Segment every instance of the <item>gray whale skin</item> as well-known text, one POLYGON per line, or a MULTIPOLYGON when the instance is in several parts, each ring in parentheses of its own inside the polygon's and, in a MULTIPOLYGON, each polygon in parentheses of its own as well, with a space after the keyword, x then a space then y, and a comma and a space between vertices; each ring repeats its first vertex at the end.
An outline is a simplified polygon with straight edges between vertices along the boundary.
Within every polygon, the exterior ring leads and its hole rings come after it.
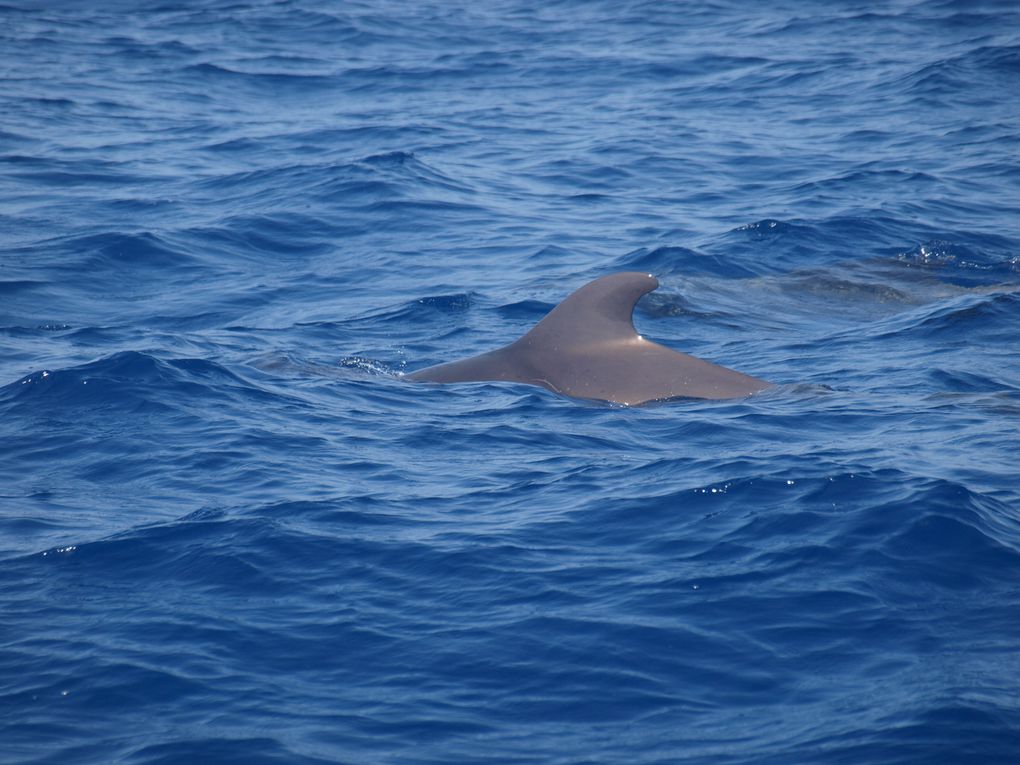
POLYGON ((507 381, 541 386, 566 396, 632 405, 670 398, 728 399, 747 396, 769 387, 769 383, 646 340, 637 334, 632 323, 633 308, 640 297, 658 287, 658 279, 646 273, 628 272, 605 276, 589 283, 572 293, 520 339, 502 348, 473 357, 420 369, 405 376, 412 381, 443 383, 482 381, 507 381))

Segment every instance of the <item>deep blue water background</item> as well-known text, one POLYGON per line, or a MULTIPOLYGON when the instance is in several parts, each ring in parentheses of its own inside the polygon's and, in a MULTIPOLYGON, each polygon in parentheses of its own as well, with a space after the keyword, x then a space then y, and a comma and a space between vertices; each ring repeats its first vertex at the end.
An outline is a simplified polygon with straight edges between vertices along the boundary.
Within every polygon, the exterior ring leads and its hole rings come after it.
POLYGON ((1020 744, 1020 15, 1012 2, 773 3, 528 2, 295 2, 15 3, 0 5, 0 763, 1018 763, 1020 744), (639 304, 635 323, 645 336, 778 383, 749 400, 622 407, 575 401, 524 385, 410 385, 400 372, 506 344, 587 279, 634 268, 657 274, 663 286, 639 304))

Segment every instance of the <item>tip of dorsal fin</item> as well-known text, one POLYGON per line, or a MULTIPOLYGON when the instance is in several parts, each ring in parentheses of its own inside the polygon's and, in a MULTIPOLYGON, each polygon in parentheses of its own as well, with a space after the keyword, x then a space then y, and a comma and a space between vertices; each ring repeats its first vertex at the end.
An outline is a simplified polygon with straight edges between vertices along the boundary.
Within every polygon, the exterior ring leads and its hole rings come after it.
POLYGON ((635 305, 642 296, 658 288, 658 280, 650 274, 638 272, 623 272, 602 277, 583 286, 567 297, 521 339, 534 343, 551 337, 561 341, 581 343, 591 340, 628 339, 636 336, 632 316, 635 305))

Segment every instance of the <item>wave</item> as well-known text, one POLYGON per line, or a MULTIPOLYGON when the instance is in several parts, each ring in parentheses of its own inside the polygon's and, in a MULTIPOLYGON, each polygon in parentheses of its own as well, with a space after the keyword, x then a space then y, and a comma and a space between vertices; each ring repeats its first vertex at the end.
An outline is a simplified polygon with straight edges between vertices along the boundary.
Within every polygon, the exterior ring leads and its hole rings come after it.
POLYGON ((1003 335, 1003 325, 1008 326, 1015 324, 1016 308, 1020 301, 1020 296, 1014 291, 994 293, 966 293, 909 310, 860 329, 859 336, 879 339, 896 337, 922 339, 943 339, 949 341, 966 338, 969 333, 983 333, 990 327, 1000 327, 994 331, 996 335, 1003 335))
MULTIPOLYGON (((959 55, 928 63, 901 78, 900 82, 910 93, 934 97, 946 97, 966 100, 973 105, 973 97, 967 98, 970 83, 976 78, 983 80, 988 84, 1008 88, 1013 78, 1020 70, 1020 46, 1016 45, 1000 46, 982 46, 970 49, 959 55)), ((996 102, 988 100, 989 105, 996 102)))
POLYGON ((644 271, 657 276, 684 276, 690 274, 720 276, 730 278, 740 278, 754 275, 756 271, 738 264, 735 268, 733 260, 726 260, 719 256, 700 252, 679 246, 661 246, 653 249, 641 248, 628 253, 615 261, 613 265, 614 269, 644 271))
MULTIPOLYGON (((472 293, 453 293, 427 296, 406 303, 398 307, 368 314, 352 320, 354 324, 400 321, 420 322, 432 320, 434 316, 444 321, 446 317, 459 315, 472 309, 477 304, 477 297, 472 293)), ((337 323, 333 326, 343 326, 343 324, 337 323)))
POLYGON ((244 379, 220 364, 202 359, 162 359, 139 351, 121 351, 89 363, 63 369, 38 371, 0 388, 0 402, 8 406, 25 406, 38 407, 37 399, 44 398, 47 402, 45 409, 53 416, 91 410, 108 414, 112 410, 135 411, 170 411, 186 407, 189 398, 194 398, 206 405, 210 398, 224 400, 236 396, 255 401, 274 395, 261 390, 252 382, 244 379))
POLYGON ((413 204, 480 210, 470 186, 421 161, 412 152, 392 151, 384 153, 368 155, 352 161, 276 166, 205 178, 200 183, 211 197, 220 198, 226 193, 239 202, 255 203, 276 198, 281 187, 288 188, 292 207, 298 207, 300 202, 311 202, 335 212, 338 205, 343 208, 357 210, 413 204))
POLYGON ((918 245, 911 250, 898 254, 897 259, 904 264, 937 273, 939 277, 956 284, 966 285, 989 284, 999 280, 1015 279, 1020 272, 1020 255, 1004 251, 994 242, 988 242, 980 249, 960 243, 950 241, 932 240, 918 245))

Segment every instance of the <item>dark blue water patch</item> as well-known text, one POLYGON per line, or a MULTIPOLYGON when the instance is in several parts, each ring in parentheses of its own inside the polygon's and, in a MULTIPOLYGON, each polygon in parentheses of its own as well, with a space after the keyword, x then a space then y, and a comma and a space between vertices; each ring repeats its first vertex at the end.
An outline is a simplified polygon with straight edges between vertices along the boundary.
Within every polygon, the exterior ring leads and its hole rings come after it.
POLYGON ((457 294, 455 295, 448 295, 432 296, 419 299, 412 305, 419 306, 424 306, 428 308, 444 314, 457 313, 467 310, 471 307, 473 301, 470 295, 466 294, 457 294))
POLYGON ((730 318, 726 313, 718 310, 714 311, 708 311, 697 308, 685 295, 671 293, 661 289, 655 292, 645 296, 640 300, 635 310, 642 315, 657 319, 683 317, 705 320, 709 319, 718 321, 730 318))
POLYGON ((204 150, 216 153, 232 154, 237 153, 246 156, 251 156, 258 153, 263 145, 263 141, 254 138, 246 137, 242 137, 213 143, 207 146, 203 147, 204 150))
MULTIPOLYGON (((285 200, 279 215, 294 219, 299 227, 292 233, 322 243, 360 234, 371 221, 387 221, 386 226, 391 229, 405 225, 402 211, 410 209, 432 210, 437 216, 448 215, 453 219, 466 213, 483 214, 486 210, 474 203, 471 189, 414 159, 413 155, 401 151, 380 155, 371 155, 350 163, 318 165, 299 165, 286 168, 250 171, 205 180, 209 198, 221 198, 225 193, 249 204, 277 198, 280 185, 293 189, 291 196, 285 200), (314 219, 306 212, 311 207, 314 219), (338 214, 338 206, 347 212, 338 214)), ((267 244, 283 249, 287 243, 274 238, 267 244)))
POLYGON ((320 74, 247 71, 236 68, 237 64, 229 65, 204 62, 186 67, 181 73, 183 77, 197 80, 202 86, 218 88, 222 90, 239 87, 249 89, 252 94, 268 96, 282 100, 297 99, 316 93, 327 92, 338 88, 339 84, 334 77, 320 74))
POLYGON ((366 165, 382 175, 399 179, 432 191, 442 191, 460 195, 470 195, 473 190, 464 181, 458 181, 417 159, 413 153, 398 151, 364 157, 357 164, 366 165))
POLYGON ((736 278, 751 276, 757 272, 752 269, 735 270, 731 263, 723 264, 719 257, 677 246, 665 246, 649 250, 644 248, 628 253, 617 260, 614 264, 614 269, 642 271, 661 276, 712 275, 736 278))
POLYGON ((313 154, 328 153, 332 155, 342 149, 346 151, 361 151, 367 146, 376 148, 382 155, 406 150, 407 146, 414 146, 424 143, 433 143, 453 134, 447 126, 436 124, 408 124, 380 122, 372 125, 354 125, 342 127, 333 126, 294 134, 288 133, 272 136, 272 144, 280 144, 299 154, 313 154))
POLYGON ((130 167, 121 163, 74 160, 60 160, 21 155, 0 156, 0 166, 7 165, 13 169, 5 170, 4 176, 21 185, 36 184, 58 188, 117 186, 144 183, 147 178, 131 171, 130 167))
POLYGON ((911 266, 929 270, 948 282, 965 286, 985 285, 1013 278, 1020 272, 1020 257, 1016 253, 1004 252, 992 241, 978 242, 977 248, 950 241, 935 240, 926 242, 898 256, 901 261, 911 266))
POLYGON ((787 269, 800 263, 827 261, 865 262, 872 259, 888 259, 891 255, 901 262, 933 269, 945 269, 941 277, 962 285, 987 284, 1015 276, 1016 258, 1006 240, 996 234, 972 235, 973 245, 930 238, 936 231, 908 226, 890 219, 835 218, 809 225, 772 220, 758 222, 729 232, 723 240, 726 256, 745 255, 741 262, 758 273, 787 269), (904 252, 904 235, 926 241, 910 251, 904 252))
POLYGON ((1020 45, 1006 45, 1002 46, 989 46, 978 48, 966 55, 979 69, 994 71, 1002 74, 1011 75, 1020 72, 1020 45))
POLYGON ((536 323, 540 320, 554 308, 555 304, 545 302, 537 300, 524 300, 496 307, 496 311, 503 317, 518 322, 525 323, 529 322, 536 323))
POLYGON ((177 407, 167 406, 171 398, 161 396, 159 392, 173 390, 180 401, 185 402, 190 398, 201 398, 212 392, 230 397, 235 395, 260 397, 262 393, 257 386, 240 378, 219 364, 199 359, 178 359, 162 360, 141 352, 125 351, 75 368, 51 371, 39 371, 0 388, 0 400, 11 405, 30 406, 29 402, 38 397, 46 398, 48 415, 108 412, 113 409, 139 413, 171 410, 177 407))
POLYGON ((907 195, 923 193, 930 193, 943 185, 940 179, 922 172, 913 172, 865 165, 845 175, 827 177, 822 180, 813 180, 793 186, 791 191, 804 196, 821 197, 828 194, 838 193, 840 187, 851 185, 861 193, 865 193, 868 188, 886 187, 890 184, 895 184, 907 195))
POLYGON ((961 369, 941 369, 937 368, 931 370, 930 375, 934 384, 939 390, 963 393, 980 393, 992 390, 1007 391, 1014 391, 1020 390, 1017 381, 961 369))
POLYGON ((809 225, 772 220, 763 220, 728 232, 725 242, 728 251, 735 255, 744 255, 748 268, 754 268, 761 272, 770 269, 777 269, 790 262, 795 263, 799 260, 816 260, 824 254, 827 247, 834 251, 835 241, 826 246, 825 240, 819 237, 815 228, 809 225))
POLYGON ((104 577, 112 569, 119 571, 121 576, 154 586, 159 582, 190 586, 221 582, 221 586, 241 594, 255 589, 268 595, 282 592, 285 585, 266 576, 267 568, 259 565, 256 554, 246 549, 250 538, 261 535, 258 529, 268 521, 229 519, 207 519, 180 522, 146 528, 110 539, 77 546, 71 551, 44 554, 62 561, 68 576, 95 581, 104 577))
POLYGON ((572 198, 577 198, 576 189, 588 190, 583 196, 594 197, 603 196, 593 191, 614 192, 622 186, 632 186, 632 175, 627 169, 606 165, 592 166, 589 160, 556 159, 541 164, 530 173, 532 177, 547 184, 563 186, 573 192, 572 198))
POLYGON ((572 254, 569 249, 554 244, 550 244, 528 253, 527 258, 532 261, 539 263, 543 263, 551 261, 560 261, 569 259, 572 254))
MULTIPOLYGON (((618 722, 624 709, 635 723, 668 709, 674 722, 685 713, 698 717, 721 705, 740 707, 767 692, 784 699, 794 692, 778 680, 799 662, 839 672, 833 656, 842 650, 846 667, 855 666, 853 636, 803 629, 804 617, 816 624, 823 613, 835 622, 858 621, 867 613, 888 633, 889 646, 905 638, 902 630, 879 619, 876 599, 848 589, 802 599, 778 592, 768 612, 753 611, 760 622, 755 632, 756 648, 737 637, 724 638, 731 610, 704 599, 726 582, 725 570, 733 565, 736 549, 718 553, 709 565, 721 567, 722 581, 703 571, 669 585, 660 578, 676 574, 623 566, 587 563, 558 538, 547 538, 538 550, 527 550, 494 540, 479 550, 466 548, 432 552, 425 546, 377 546, 339 546, 330 558, 363 568, 376 584, 373 600, 398 586, 399 576, 388 583, 386 573, 406 569, 418 575, 411 591, 419 603, 432 602, 435 607, 477 613, 481 619, 444 634, 452 650, 429 657, 406 641, 428 632, 428 622, 411 612, 391 627, 401 651, 374 655, 376 671, 387 667, 393 686, 412 698, 430 698, 429 684, 410 690, 411 677, 401 680, 401 671, 414 666, 441 689, 457 677, 475 691, 468 698, 487 699, 474 713, 455 700, 419 733, 427 740, 444 740, 465 730, 454 723, 445 734, 439 732, 459 716, 482 732, 478 711, 497 703, 515 723, 534 725, 546 718, 573 724, 618 722), (592 598, 613 597, 614 581, 648 576, 648 615, 622 626, 586 611, 592 598), (664 602, 686 610, 697 627, 687 630, 655 625, 664 602), (530 609, 543 602, 582 612, 562 617, 515 615, 517 608, 530 609), (621 707, 593 697, 591 692, 611 682, 630 703, 621 707), (757 669, 735 675, 722 669, 752 651, 757 669), (796 655, 783 660, 773 652, 774 643, 790 640, 794 632, 800 647, 796 655), (495 585, 503 594, 502 609, 481 615, 491 601, 488 589, 495 585), (706 707, 698 689, 711 687, 714 703, 706 707), (449 576, 460 583, 455 595, 446 593, 449 576), (516 578, 505 580, 506 569, 520 572, 516 578), (551 674, 544 668, 552 661, 559 669, 551 674), (582 704, 564 702, 579 697, 590 699, 582 704)), ((275 641, 251 624, 232 636, 222 629, 208 633, 205 639, 230 651, 241 650, 255 666, 288 667, 285 656, 271 656, 275 641), (258 647, 251 640, 270 641, 258 647)), ((807 527, 790 516, 780 525, 748 527, 746 537, 781 535, 789 540, 792 561, 798 529, 824 529, 820 520, 807 527)), ((364 651, 381 649, 377 637, 362 644, 350 635, 344 641, 343 677, 368 679, 368 673, 347 663, 364 651)), ((325 649, 336 628, 325 626, 305 637, 301 654, 325 649)), ((348 721, 355 731, 377 730, 384 720, 369 713, 348 721)), ((818 577, 818 564, 845 569, 839 559, 827 562, 822 554, 801 560, 818 577)), ((762 603, 740 598, 741 580, 730 580, 735 605, 757 608, 762 603)), ((224 529, 213 524, 192 539, 217 547, 216 533, 224 529)), ((336 654, 323 653, 319 670, 332 682, 336 654)), ((183 530, 169 528, 170 537, 153 536, 160 550, 183 530)), ((216 569, 202 566, 187 575, 201 581, 216 569)), ((126 565, 149 565, 142 556, 121 561, 126 565)), ((357 580, 342 576, 343 568, 332 575, 349 586, 357 580)), ((363 697, 376 698, 371 686, 359 685, 363 697)), ((628 588, 634 596, 642 591, 637 581, 628 588)), ((624 606, 629 611, 640 606, 637 600, 624 606)), ((222 542, 235 545, 237 538, 229 535, 222 542)), ((73 555, 60 561, 75 567, 73 555)), ((105 567, 95 567, 94 575, 103 575, 105 567)), ((829 495, 843 496, 837 486, 829 495)), ((731 498, 739 507, 739 491, 731 498)), ((902 482, 893 475, 889 486, 902 482)), ((744 549, 752 555, 757 543, 744 549)), ((817 496, 820 506, 829 497, 817 496)))
POLYGON ((18 144, 31 145, 38 141, 31 136, 10 130, 0 130, 0 138, 7 147, 18 144))
POLYGON ((24 292, 29 292, 40 287, 44 286, 47 282, 22 279, 10 280, 0 281, 0 294, 13 295, 24 292))
POLYGON ((189 45, 178 39, 164 39, 157 42, 144 39, 140 37, 132 37, 119 35, 104 38, 99 45, 110 55, 120 56, 128 60, 136 60, 140 63, 170 60, 177 61, 202 55, 201 49, 189 45))
POLYGON ((140 297, 173 294, 174 287, 191 286, 200 275, 207 273, 207 263, 192 254, 174 238, 146 231, 132 232, 111 231, 107 233, 89 233, 55 239, 49 242, 43 255, 34 248, 22 247, 12 252, 19 273, 37 280, 41 275, 46 279, 33 290, 17 295, 6 308, 13 313, 11 323, 41 322, 52 319, 52 310, 60 310, 77 323, 94 314, 96 295, 106 293, 110 304, 126 310, 140 297), (119 285, 116 293, 109 293, 110 283, 119 285))
POLYGON ((949 98, 978 108, 998 105, 998 100, 991 93, 978 95, 968 86, 976 78, 982 78, 989 86, 989 90, 997 87, 1002 89, 1001 95, 1005 95, 1009 87, 1010 77, 1017 71, 1020 60, 1020 45, 978 47, 961 55, 945 59, 922 67, 904 79, 903 84, 909 88, 910 93, 938 99, 949 98))
POLYGON ((986 325, 985 317, 998 315, 1012 326, 1015 307, 1020 298, 1013 292, 1001 294, 965 294, 911 311, 905 312, 889 319, 877 322, 866 330, 867 335, 911 339, 943 339, 947 341, 965 342, 971 332, 983 332, 986 325))
POLYGON ((63 249, 70 254, 85 253, 89 256, 87 262, 74 268, 91 271, 100 270, 131 269, 174 272, 190 265, 195 261, 190 255, 172 246, 152 232, 120 233, 91 235, 63 243, 63 249))
POLYGON ((311 255, 331 251, 333 246, 327 241, 338 233, 338 229, 319 218, 291 212, 266 215, 233 217, 223 221, 215 231, 188 232, 201 235, 192 237, 196 248, 210 242, 220 246, 228 245, 242 257, 250 258, 256 252, 271 254, 281 258, 298 256, 303 259, 311 255))
POLYGON ((105 363, 91 365, 81 372, 73 371, 52 372, 47 370, 39 371, 1 389, 4 402, 13 403, 39 396, 48 396, 66 406, 88 408, 95 405, 109 405, 116 401, 118 405, 129 409, 137 407, 146 408, 150 406, 162 409, 163 403, 149 401, 138 395, 131 384, 122 390, 119 396, 111 397, 103 384, 123 380, 125 376, 138 380, 147 376, 150 382, 154 382, 155 362, 151 358, 132 353, 123 353, 105 363), (109 374, 101 379, 97 377, 91 381, 93 387, 89 388, 88 371, 109 374))
POLYGON ((211 765, 238 765, 243 762, 255 765, 282 765, 289 762, 298 765, 325 765, 336 761, 301 754, 285 746, 278 739, 259 737, 238 737, 229 739, 213 738, 193 738, 181 741, 142 746, 131 752, 125 761, 145 763, 149 765, 168 765, 198 756, 211 765))
POLYGON ((312 325, 329 333, 339 329, 356 332, 358 328, 376 325, 380 322, 408 322, 416 324, 424 322, 435 327, 437 323, 447 326, 453 326, 459 323, 461 315, 471 312, 479 303, 479 296, 473 293, 454 293, 425 296, 396 307, 353 318, 342 322, 317 322, 312 325))

